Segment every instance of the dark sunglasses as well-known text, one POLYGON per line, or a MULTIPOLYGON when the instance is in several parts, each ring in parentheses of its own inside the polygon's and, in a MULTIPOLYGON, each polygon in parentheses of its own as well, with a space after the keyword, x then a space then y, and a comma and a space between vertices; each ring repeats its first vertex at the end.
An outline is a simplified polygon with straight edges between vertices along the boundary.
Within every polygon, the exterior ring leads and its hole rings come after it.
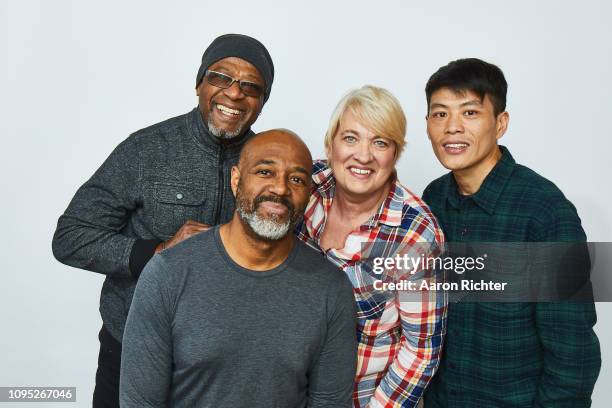
POLYGON ((264 91, 262 86, 252 82, 243 80, 239 80, 235 79, 230 76, 216 71, 208 70, 205 75, 208 83, 216 87, 226 89, 232 86, 236 82, 243 93, 248 96, 255 97, 260 97, 264 91))

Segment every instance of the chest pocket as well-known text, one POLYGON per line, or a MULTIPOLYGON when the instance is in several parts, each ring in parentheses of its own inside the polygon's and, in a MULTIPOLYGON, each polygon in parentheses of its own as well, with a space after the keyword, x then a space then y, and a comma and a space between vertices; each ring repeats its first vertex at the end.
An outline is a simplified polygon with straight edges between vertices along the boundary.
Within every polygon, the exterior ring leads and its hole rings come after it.
POLYGON ((154 202, 154 226, 159 238, 168 239, 189 219, 201 222, 201 218, 206 200, 205 190, 189 184, 174 183, 168 182, 155 182, 153 194, 154 202))

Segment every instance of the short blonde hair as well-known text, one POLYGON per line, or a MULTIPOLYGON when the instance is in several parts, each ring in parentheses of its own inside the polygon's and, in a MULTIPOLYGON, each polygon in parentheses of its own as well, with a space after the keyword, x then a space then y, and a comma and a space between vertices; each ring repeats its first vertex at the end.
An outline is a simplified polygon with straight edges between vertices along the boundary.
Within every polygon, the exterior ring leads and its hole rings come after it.
POLYGON ((399 102, 390 92, 385 89, 370 85, 366 85, 360 88, 352 90, 341 99, 332 114, 324 142, 327 153, 332 151, 332 143, 345 112, 349 110, 362 125, 378 136, 388 139, 396 144, 395 160, 399 158, 405 146, 406 118, 399 102))

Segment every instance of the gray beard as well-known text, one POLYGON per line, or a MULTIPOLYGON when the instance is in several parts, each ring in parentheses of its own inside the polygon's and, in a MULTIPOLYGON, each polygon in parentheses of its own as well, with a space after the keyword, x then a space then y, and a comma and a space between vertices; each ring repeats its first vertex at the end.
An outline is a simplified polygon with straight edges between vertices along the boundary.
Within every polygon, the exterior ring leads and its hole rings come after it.
POLYGON ((239 136, 242 132, 242 126, 241 126, 234 131, 232 132, 227 132, 226 130, 217 128, 213 123, 211 118, 208 121, 208 129, 211 134, 216 137, 222 139, 230 139, 239 136))
POLYGON ((282 223, 272 218, 266 219, 259 216, 256 211, 250 213, 245 210, 243 206, 238 203, 237 211, 241 219, 252 229, 255 234, 264 239, 274 241, 279 240, 287 235, 291 227, 291 220, 289 219, 282 223))

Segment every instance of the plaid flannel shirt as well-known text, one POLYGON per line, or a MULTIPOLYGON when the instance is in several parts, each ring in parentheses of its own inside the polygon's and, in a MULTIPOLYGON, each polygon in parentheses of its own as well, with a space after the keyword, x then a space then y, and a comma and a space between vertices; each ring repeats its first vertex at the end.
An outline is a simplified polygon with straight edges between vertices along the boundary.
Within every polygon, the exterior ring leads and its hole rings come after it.
MULTIPOLYGON (((537 303, 515 302, 450 303, 448 310, 448 334, 439 371, 427 389, 425 400, 426 408, 526 408, 588 408, 591 404, 591 394, 600 369, 601 357, 598 339, 593 330, 597 318, 593 302, 543 302, 537 303)), ((422 195, 445 230, 447 242, 585 242, 586 236, 575 208, 554 184, 526 167, 516 163, 507 148, 500 146, 502 157, 485 179, 477 192, 470 196, 461 196, 451 172, 430 183, 422 195)))
MULTIPOLYGON (((401 301, 399 292, 378 292, 373 289, 374 275, 371 270, 373 257, 389 257, 408 252, 417 246, 429 248, 428 254, 437 254, 443 245, 444 236, 436 220, 425 203, 403 186, 394 177, 388 196, 379 209, 360 229, 349 234, 344 248, 325 251, 326 257, 344 271, 352 282, 357 305, 358 363, 353 398, 355 408, 368 407, 416 407, 427 385, 437 369, 440 359, 441 348, 446 329, 446 298, 435 293, 424 291, 420 301, 401 301)), ((322 161, 315 161, 313 172, 313 193, 306 209, 303 222, 296 228, 298 237, 314 248, 320 251, 319 242, 334 195, 335 181, 330 168, 322 161)))

